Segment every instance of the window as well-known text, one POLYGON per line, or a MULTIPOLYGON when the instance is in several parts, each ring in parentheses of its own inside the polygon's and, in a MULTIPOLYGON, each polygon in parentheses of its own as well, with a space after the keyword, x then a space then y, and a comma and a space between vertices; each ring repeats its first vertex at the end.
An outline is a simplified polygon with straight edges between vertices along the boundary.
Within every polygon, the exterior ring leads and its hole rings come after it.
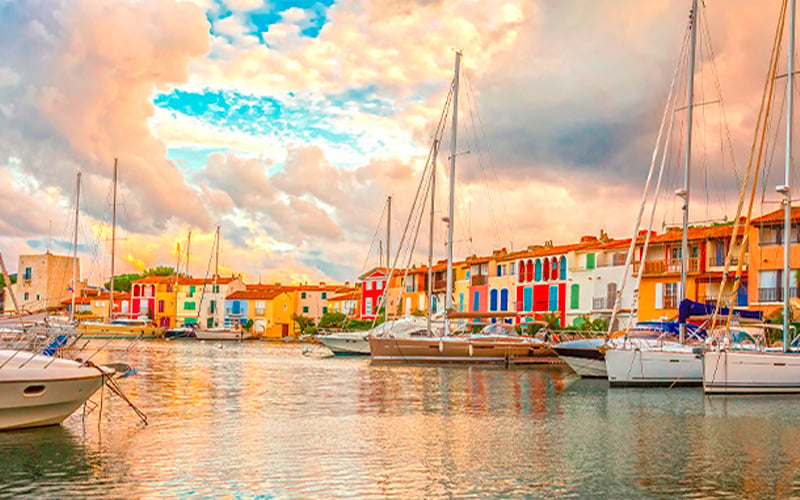
POLYGON ((30 295, 29 296, 29 292, 25 292, 24 295, 24 300, 26 301, 28 300, 30 295))
POLYGON ((461 293, 459 295, 459 311, 462 312, 464 311, 464 295, 465 294, 461 293))
POLYGON ((165 308, 165 304, 163 300, 159 300, 158 303, 158 311, 159 313, 163 313, 165 308))
POLYGON ((512 275, 516 274, 516 264, 515 262, 511 262, 509 265, 509 274, 512 275))
POLYGON ((577 284, 572 284, 570 290, 570 309, 579 309, 580 296, 579 285, 577 284))
POLYGON ((490 292, 490 303, 489 310, 492 311, 497 311, 498 309, 498 290, 494 289, 493 288, 490 292))
POLYGON ((591 253, 586 255, 586 269, 594 269, 595 267, 595 253, 591 253))
POLYGON ((502 266, 498 264, 496 267, 496 276, 503 276, 502 270, 502 266))
POLYGON ((558 311, 558 285, 554 285, 549 287, 549 296, 548 311, 558 311))
POLYGON ((324 301, 325 300, 327 299, 327 294, 326 292, 322 292, 321 297, 324 301))
POLYGON ((214 314, 216 309, 216 302, 215 300, 211 300, 210 303, 210 314, 214 314))
POLYGON ((189 297, 193 297, 194 294, 196 290, 196 287, 193 285, 189 287, 189 297))
POLYGON ((551 264, 549 258, 545 258, 542 264, 543 268, 543 274, 542 279, 545 281, 549 281, 550 279, 551 264))
POLYGON ((672 309, 677 308, 677 301, 679 294, 680 283, 676 282, 671 283, 656 283, 655 304, 656 309, 672 309))
POLYGON ((301 292, 301 299, 306 299, 306 292, 301 292))
POLYGON ((26 267, 24 273, 24 280, 30 281, 32 278, 32 268, 30 267, 26 267))
POLYGON ((373 308, 372 298, 371 297, 367 297, 366 299, 365 297, 365 302, 364 313, 366 314, 370 314, 374 313, 373 308))
POLYGON ((328 310, 329 309, 325 306, 323 306, 322 310, 323 314, 327 314, 328 310))
POLYGON ((213 318, 209 317, 207 320, 207 328, 211 328, 215 325, 214 324, 213 318))
POLYGON ((303 313, 307 313, 309 312, 309 308, 308 306, 304 306, 303 309, 303 313))
POLYGON ((542 280, 542 264, 541 260, 537 259, 535 265, 528 261, 527 266, 527 281, 529 282, 534 280, 538 282, 542 280))
POLYGON ((473 308, 472 306, 473 311, 477 311, 479 310, 480 298, 480 292, 476 290, 476 291, 473 292, 473 308))
POLYGON ((240 314, 241 310, 241 302, 239 301, 233 301, 231 307, 231 313, 236 315, 240 314))
POLYGON ((559 279, 563 281, 567 279, 567 263, 566 258, 567 257, 563 256, 560 259, 560 275, 559 279))
POLYGON ((219 285, 213 285, 212 288, 212 293, 217 294, 219 293, 219 285))
POLYGON ((508 306, 509 290, 507 289, 502 289, 500 295, 500 310, 503 311, 508 311, 508 306))

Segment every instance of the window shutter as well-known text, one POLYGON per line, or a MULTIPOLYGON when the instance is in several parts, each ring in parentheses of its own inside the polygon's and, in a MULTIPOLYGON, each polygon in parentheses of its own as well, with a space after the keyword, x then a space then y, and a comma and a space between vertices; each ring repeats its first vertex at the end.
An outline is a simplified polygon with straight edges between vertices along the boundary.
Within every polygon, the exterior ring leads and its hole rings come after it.
POLYGON ((663 309, 663 287, 664 287, 663 283, 655 283, 655 309, 663 309))

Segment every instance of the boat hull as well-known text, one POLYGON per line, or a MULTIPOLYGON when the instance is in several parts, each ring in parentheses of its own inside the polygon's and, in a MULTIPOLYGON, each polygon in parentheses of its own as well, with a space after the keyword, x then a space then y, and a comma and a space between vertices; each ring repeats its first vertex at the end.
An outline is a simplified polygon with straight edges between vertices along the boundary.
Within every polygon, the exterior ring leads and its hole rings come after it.
POLYGON ((95 324, 86 323, 77 325, 77 330, 80 335, 85 338, 108 339, 158 338, 162 336, 163 332, 162 328, 150 325, 138 326, 117 325, 107 324, 95 324))
POLYGON ((477 364, 503 364, 515 358, 555 355, 547 344, 538 344, 525 341, 483 339, 479 340, 458 339, 450 337, 398 338, 379 338, 371 337, 369 341, 372 362, 377 363, 454 363, 477 364))
POLYGON ((580 376, 586 378, 607 378, 607 373, 605 357, 599 348, 604 343, 604 339, 585 339, 559 343, 553 346, 553 349, 564 362, 574 371, 580 376))
POLYGON ((318 340, 335 355, 370 355, 370 344, 366 337, 366 332, 359 337, 353 336, 327 335, 318 336, 318 340))
POLYGON ((703 363, 701 358, 689 348, 677 350, 649 348, 619 348, 605 351, 605 361, 610 386, 698 386, 703 384, 703 363))
POLYGON ((106 368, 88 367, 74 361, 53 358, 31 353, 2 350, 0 354, 0 363, 7 363, 0 370, 0 430, 18 429, 59 424, 89 399, 104 384, 104 377, 113 374, 113 370, 106 368))
POLYGON ((800 353, 767 352, 761 351, 705 351, 703 362, 703 382, 704 392, 710 394, 785 393, 800 393, 800 353))
POLYGON ((249 340, 254 338, 253 335, 245 331, 218 331, 196 330, 195 337, 199 340, 226 341, 234 341, 249 340))

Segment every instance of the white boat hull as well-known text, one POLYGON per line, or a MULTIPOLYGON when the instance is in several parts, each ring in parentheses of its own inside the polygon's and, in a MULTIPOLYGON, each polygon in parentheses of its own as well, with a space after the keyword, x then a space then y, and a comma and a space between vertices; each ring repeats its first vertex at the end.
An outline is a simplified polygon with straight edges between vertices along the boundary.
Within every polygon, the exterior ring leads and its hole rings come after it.
POLYGON ((662 348, 619 348, 606 351, 605 359, 609 382, 611 386, 662 386, 685 385, 701 385, 703 381, 703 363, 701 358, 689 348, 684 346, 676 349, 662 348))
POLYGON ((586 378, 607 378, 608 374, 607 375, 606 363, 604 359, 587 359, 587 358, 559 355, 560 358, 574 371, 580 376, 586 378))
POLYGON ((800 353, 767 352, 763 351, 723 351, 708 351, 704 352, 703 382, 704 392, 709 394, 744 393, 800 393, 800 353))
POLYGON ((370 355, 370 346, 367 336, 367 332, 363 332, 360 336, 349 336, 332 334, 319 336, 318 339, 322 344, 336 355, 370 355))
POLYGON ((0 364, 6 363, 0 370, 0 430, 16 429, 59 424, 70 415, 95 393, 103 384, 105 376, 113 374, 113 369, 89 367, 74 361, 61 359, 20 351, 0 350, 0 364))
POLYGON ((248 340, 254 338, 253 335, 248 332, 242 331, 222 331, 196 330, 196 338, 199 340, 217 340, 222 341, 226 340, 233 341, 248 340))

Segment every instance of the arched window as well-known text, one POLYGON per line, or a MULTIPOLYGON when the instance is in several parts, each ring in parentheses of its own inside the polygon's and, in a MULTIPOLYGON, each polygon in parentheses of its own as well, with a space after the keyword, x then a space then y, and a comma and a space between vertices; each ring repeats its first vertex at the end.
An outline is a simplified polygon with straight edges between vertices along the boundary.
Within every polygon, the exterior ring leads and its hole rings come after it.
POLYGON ((518 282, 522 283, 523 282, 525 281, 525 261, 519 261, 518 264, 518 282))
POLYGON ((538 282, 542 280, 542 263, 540 259, 537 259, 535 265, 535 280, 538 282))
POLYGON ((545 258, 543 263, 544 267, 544 273, 543 277, 544 281, 548 281, 550 280, 550 276, 551 266, 549 258, 545 258))
POLYGON ((560 279, 564 282, 567 278, 567 261, 565 256, 560 257, 560 279))
POLYGON ((558 279, 559 275, 558 257, 553 257, 552 262, 551 260, 552 268, 551 275, 551 279, 554 280, 558 279))
POLYGON ((490 311, 497 311, 498 309, 498 290, 494 289, 493 288, 490 292, 490 311))
POLYGON ((531 260, 528 260, 526 264, 526 282, 530 282, 533 281, 533 265, 531 260))
POLYGON ((500 293, 500 310, 503 311, 508 311, 508 306, 509 290, 507 289, 502 289, 500 293))

